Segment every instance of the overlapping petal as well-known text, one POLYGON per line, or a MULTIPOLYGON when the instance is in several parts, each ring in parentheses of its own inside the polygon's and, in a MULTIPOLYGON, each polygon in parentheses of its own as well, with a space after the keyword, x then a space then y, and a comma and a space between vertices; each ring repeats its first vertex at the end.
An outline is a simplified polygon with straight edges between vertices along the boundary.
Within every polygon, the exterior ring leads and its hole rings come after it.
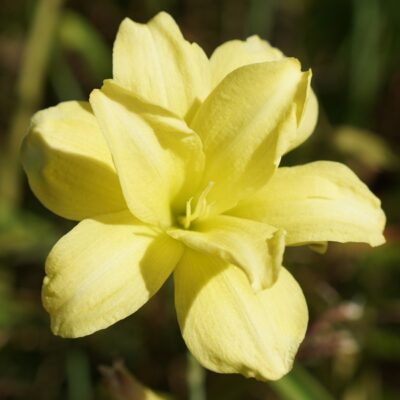
POLYGON ((187 42, 183 37, 178 27, 172 17, 162 11, 146 24, 140 24, 126 18, 121 25, 114 45, 113 56, 113 76, 118 83, 144 98, 151 103, 159 105, 170 110, 182 117, 189 115, 207 95, 210 89, 210 78, 208 58, 198 45, 187 42))
POLYGON ((366 242, 373 246, 382 244, 385 240, 382 233, 385 223, 385 216, 380 206, 380 202, 349 168, 340 163, 323 161, 298 166, 278 169, 264 190, 242 202, 232 211, 233 215, 265 222, 286 230, 286 243, 294 245, 325 241, 350 242, 366 242))
POLYGON ((276 48, 272 47, 267 41, 260 39, 257 35, 253 35, 245 41, 237 40, 228 41, 217 47, 210 58, 211 78, 213 88, 219 84, 228 74, 238 68, 246 65, 270 61, 277 61, 283 58, 284 56, 282 52, 276 48))
POLYGON ((261 290, 274 284, 278 276, 282 261, 285 244, 283 233, 272 226, 259 222, 223 215, 204 220, 196 221, 191 225, 192 230, 174 229, 167 230, 169 234, 189 247, 218 257, 243 269, 246 273, 254 290, 261 290))
MULTIPOLYGON (((236 40, 228 41, 217 48, 212 55, 210 60, 212 83, 213 89, 227 75, 236 69, 243 66, 251 64, 269 61, 278 61, 285 57, 280 50, 272 46, 266 41, 255 35, 250 37, 246 41, 236 40)), ((288 152, 303 143, 312 133, 316 124, 318 115, 318 103, 315 95, 309 84, 306 90, 305 102, 298 126, 296 135, 286 150, 288 152)), ((309 78, 311 81, 311 73, 309 78)))
POLYGON ((286 58, 279 61, 255 64, 239 68, 227 76, 210 95, 200 108, 191 125, 201 138, 206 156, 206 168, 203 183, 205 187, 212 180, 215 184, 208 197, 210 203, 215 203, 215 212, 218 213, 234 206, 240 198, 264 185, 274 171, 282 156, 295 138, 298 122, 301 117, 308 85, 309 73, 301 73, 299 61, 286 58))
POLYGON ((293 139, 289 144, 285 152, 286 153, 294 149, 303 143, 312 134, 317 123, 318 117, 318 112, 319 108, 317 99, 315 94, 310 85, 311 79, 311 73, 308 77, 309 81, 306 90, 305 99, 302 113, 298 121, 296 134, 293 139))
POLYGON ((278 379, 290 370, 297 349, 305 334, 308 317, 307 307, 301 289, 286 269, 282 268, 277 281, 272 287, 257 293, 252 289, 246 276, 241 269, 226 263, 214 257, 186 250, 175 271, 175 299, 178 319, 185 342, 196 358, 206 367, 216 372, 233 373, 240 373, 248 377, 255 377, 261 379, 278 379))
POLYGON ((127 211, 82 221, 54 246, 46 262, 46 276, 44 283, 42 296, 44 305, 51 317, 52 329, 55 334, 66 337, 77 337, 86 335, 107 327, 133 313, 139 308, 161 287, 176 265, 182 253, 182 245, 164 233, 141 223, 127 211))
POLYGON ((172 222, 172 214, 173 208, 184 209, 186 201, 196 189, 204 166, 204 156, 200 139, 194 132, 187 127, 186 123, 161 107, 152 105, 136 97, 111 81, 106 81, 101 91, 97 90, 92 92, 90 100, 96 116, 110 148, 128 206, 132 213, 141 220, 155 225, 170 226, 172 222))
POLYGON ((53 212, 69 219, 77 220, 126 209, 126 205, 109 151, 89 104, 85 102, 71 101, 37 112, 32 120, 30 130, 24 141, 22 152, 22 162, 32 190, 41 202, 53 212))

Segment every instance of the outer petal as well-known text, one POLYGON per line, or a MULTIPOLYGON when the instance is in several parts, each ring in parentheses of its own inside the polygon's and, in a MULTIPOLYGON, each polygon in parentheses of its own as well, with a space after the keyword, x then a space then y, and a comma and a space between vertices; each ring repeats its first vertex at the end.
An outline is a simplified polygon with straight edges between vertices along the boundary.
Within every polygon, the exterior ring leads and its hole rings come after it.
POLYGON ((121 25, 114 45, 113 56, 113 74, 116 81, 127 88, 150 102, 167 108, 182 117, 188 114, 192 107, 196 107, 206 96, 210 91, 209 65, 207 57, 200 47, 195 44, 191 44, 184 39, 178 27, 172 17, 165 12, 161 12, 146 24, 136 23, 129 19, 125 19, 121 25))
POLYGON ((290 370, 298 347, 304 337, 308 318, 307 307, 301 289, 289 273, 283 267, 276 283, 270 288, 257 293, 253 291, 245 275, 239 268, 225 263, 216 258, 186 250, 184 255, 178 265, 175 274, 175 297, 178 319, 186 344, 197 359, 206 367, 217 372, 230 373, 234 372, 260 379, 278 379, 290 370))
POLYGON ((169 229, 168 234, 195 250, 217 256, 226 261, 242 268, 247 274, 253 289, 258 291, 274 284, 278 276, 282 261, 285 246, 283 233, 272 226, 257 222, 229 216, 221 215, 206 220, 193 223, 190 230, 176 229, 169 229))
POLYGON ((287 231, 286 243, 295 245, 313 242, 327 241, 350 242, 366 242, 373 246, 382 244, 385 240, 382 234, 385 223, 385 216, 380 206, 380 202, 349 168, 339 163, 324 161, 320 161, 301 166, 278 169, 276 173, 263 191, 252 197, 240 203, 236 209, 232 210, 233 215, 253 219, 274 225, 287 231))
POLYGON ((42 292, 44 307, 50 312, 53 333, 65 337, 80 337, 105 328, 133 313, 146 302, 161 286, 173 270, 182 253, 182 245, 168 236, 137 221, 127 212, 99 217, 94 220, 85 220, 80 223, 54 246, 46 262, 46 276, 42 292))
POLYGON ((232 40, 224 43, 215 49, 210 59, 212 86, 213 88, 219 84, 229 73, 240 67, 250 64, 259 63, 269 61, 276 61, 285 57, 282 52, 276 48, 272 47, 267 41, 261 39, 256 35, 249 37, 246 41, 236 40, 232 40))
POLYGON ((207 161, 204 179, 204 187, 210 180, 216 183, 207 198, 211 203, 215 201, 218 213, 234 206, 240 197, 265 185, 280 160, 281 155, 285 152, 296 135, 297 125, 301 117, 310 73, 302 73, 298 60, 286 58, 280 61, 249 65, 238 69, 227 76, 210 95, 200 108, 191 126, 202 138, 207 161))
POLYGON ((187 127, 186 123, 179 119, 169 112, 157 106, 151 105, 137 98, 111 81, 106 81, 101 91, 97 90, 92 92, 90 99, 97 118, 110 147, 128 205, 133 214, 143 221, 153 224, 171 226, 171 208, 184 209, 187 200, 197 187, 204 163, 201 141, 197 135, 187 127))
POLYGON ((123 210, 127 208, 107 145, 101 133, 96 120, 88 103, 72 101, 63 103, 39 112, 34 115, 29 132, 23 143, 22 154, 22 162, 32 190, 42 203, 53 212, 67 218, 77 220, 102 214, 123 210))
POLYGON ((297 132, 294 138, 287 148, 285 152, 286 153, 297 147, 303 143, 313 132, 317 122, 318 116, 318 102, 315 94, 311 88, 310 84, 311 78, 311 73, 309 76, 309 82, 306 90, 305 101, 302 113, 298 123, 297 132))
MULTIPOLYGON (((284 54, 278 49, 272 46, 266 41, 255 35, 250 37, 246 41, 236 40, 228 41, 217 48, 212 55, 210 59, 212 86, 213 88, 219 84, 228 74, 240 67, 251 64, 269 61, 277 61, 285 58, 284 54)), ((318 103, 315 95, 309 84, 308 86, 304 108, 297 131, 297 134, 286 151, 293 149, 301 144, 310 136, 314 129, 317 121, 318 113, 318 103)))

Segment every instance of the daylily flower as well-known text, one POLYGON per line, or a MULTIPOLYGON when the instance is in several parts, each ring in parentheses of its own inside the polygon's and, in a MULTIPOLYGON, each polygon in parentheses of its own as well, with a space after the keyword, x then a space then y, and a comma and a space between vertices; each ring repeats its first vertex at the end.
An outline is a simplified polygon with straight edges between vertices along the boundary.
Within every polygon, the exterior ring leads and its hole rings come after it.
POLYGON ((385 220, 379 201, 348 167, 338 163, 323 161, 290 168, 278 168, 282 155, 300 144, 312 133, 317 117, 317 101, 310 87, 311 71, 302 72, 299 61, 287 57, 255 35, 245 41, 233 40, 218 47, 209 59, 198 45, 186 42, 172 17, 161 12, 147 24, 139 24, 127 19, 122 22, 113 50, 113 79, 105 81, 102 89, 91 92, 90 103, 72 101, 38 112, 34 117, 23 147, 23 162, 32 190, 47 208, 66 218, 81 222, 55 245, 47 259, 42 302, 50 314, 53 333, 65 337, 80 337, 105 328, 135 312, 157 291, 173 272, 176 310, 183 337, 191 352, 205 367, 218 372, 234 372, 261 379, 278 379, 290 370, 294 356, 305 334, 308 317, 306 303, 300 287, 281 263, 285 246, 356 241, 376 246, 384 242, 382 232, 385 220))

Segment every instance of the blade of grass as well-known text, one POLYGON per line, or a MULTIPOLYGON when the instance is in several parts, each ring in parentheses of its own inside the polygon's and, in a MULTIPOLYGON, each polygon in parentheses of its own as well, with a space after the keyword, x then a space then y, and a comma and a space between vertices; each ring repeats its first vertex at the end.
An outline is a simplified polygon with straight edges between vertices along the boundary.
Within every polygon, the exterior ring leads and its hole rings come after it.
POLYGON ((270 385, 275 392, 280 396, 282 400, 334 400, 334 397, 304 368, 296 365, 288 375, 279 380, 274 382, 270 382, 270 385))
POLYGON ((88 19, 72 11, 68 11, 63 13, 60 23, 59 33, 60 37, 60 43, 63 48, 74 51, 79 54, 86 63, 95 80, 94 84, 100 84, 105 79, 111 77, 111 50, 104 41, 101 35, 88 19))
POLYGON ((71 349, 67 355, 66 365, 68 385, 68 400, 89 400, 93 398, 92 388, 90 378, 90 368, 87 356, 82 350, 75 349, 71 349))
POLYGON ((349 92, 349 118, 352 123, 359 124, 366 119, 375 100, 378 91, 382 83, 383 75, 388 59, 387 55, 388 47, 383 45, 382 37, 385 21, 380 0, 353 0, 353 29, 351 37, 350 71, 349 92))
POLYGON ((205 381, 205 370, 189 352, 187 355, 188 365, 187 379, 189 395, 189 400, 206 400, 205 381))
POLYGON ((250 2, 246 26, 245 32, 248 37, 253 34, 257 34, 264 38, 269 38, 274 24, 275 10, 276 4, 276 0, 251 0, 250 2))
POLYGON ((19 152, 22 140, 27 130, 31 116, 38 109, 41 99, 43 84, 47 69, 50 54, 63 0, 40 0, 37 5, 28 37, 23 60, 17 84, 17 107, 10 124, 8 139, 4 152, 1 156, 0 177, 0 198, 12 205, 17 206, 20 200, 20 177, 19 152))
POLYGON ((82 88, 70 68, 58 45, 54 45, 53 54, 50 70, 50 80, 54 90, 59 100, 59 101, 78 100, 84 100, 85 98, 82 88))

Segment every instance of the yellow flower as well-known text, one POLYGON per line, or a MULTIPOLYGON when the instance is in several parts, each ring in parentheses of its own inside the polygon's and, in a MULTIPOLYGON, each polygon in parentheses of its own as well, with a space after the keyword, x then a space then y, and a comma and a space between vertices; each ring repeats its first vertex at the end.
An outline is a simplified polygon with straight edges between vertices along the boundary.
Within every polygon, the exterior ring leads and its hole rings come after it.
POLYGON ((284 246, 354 241, 378 245, 384 242, 382 234, 385 219, 379 201, 345 165, 326 161, 287 168, 278 168, 281 157, 306 139, 312 132, 317 116, 317 101, 310 87, 311 71, 303 72, 297 59, 283 57, 281 52, 255 36, 243 41, 230 41, 218 47, 209 60, 199 46, 185 41, 174 20, 167 13, 160 13, 145 26, 126 19, 121 24, 113 50, 113 80, 106 80, 102 89, 91 92, 90 103, 72 101, 38 112, 34 117, 23 147, 23 162, 32 190, 45 206, 63 217, 81 222, 55 245, 47 259, 43 293, 44 307, 50 312, 53 333, 66 337, 79 337, 107 327, 133 313, 145 303, 174 271, 176 309, 182 334, 191 352, 205 367, 218 372, 234 372, 261 379, 278 379, 290 370, 294 356, 305 334, 308 317, 304 296, 294 278, 282 265, 284 246))

